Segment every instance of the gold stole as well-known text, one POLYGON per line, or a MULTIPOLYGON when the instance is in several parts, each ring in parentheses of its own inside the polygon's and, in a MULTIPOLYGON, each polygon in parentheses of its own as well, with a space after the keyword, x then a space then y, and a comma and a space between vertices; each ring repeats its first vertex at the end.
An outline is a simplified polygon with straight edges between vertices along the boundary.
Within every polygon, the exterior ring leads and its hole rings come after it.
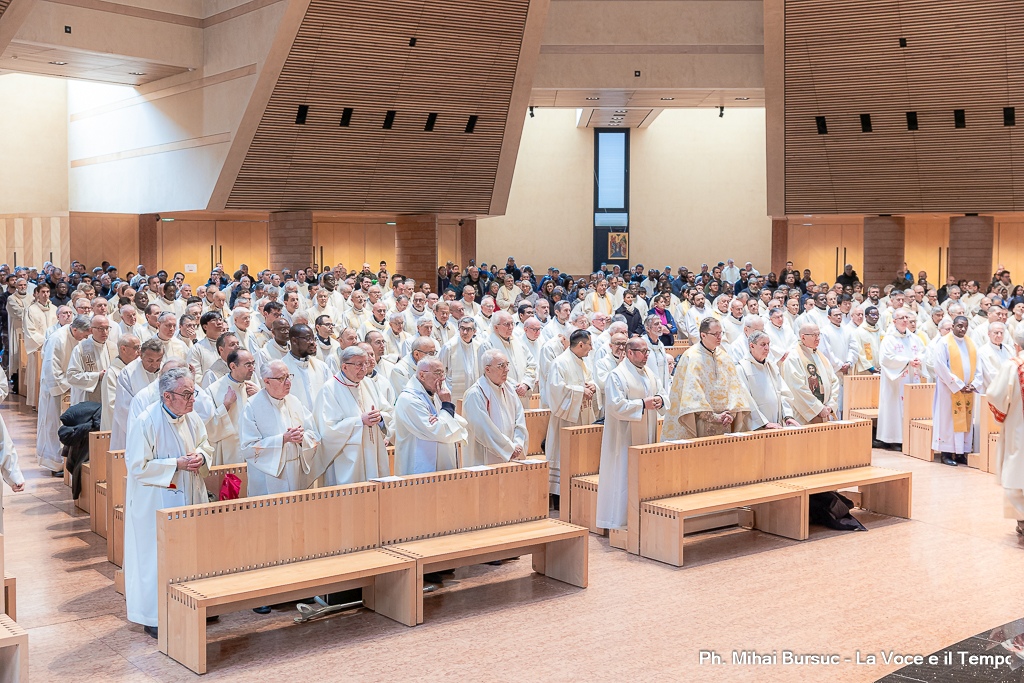
MULTIPOLYGON (((954 432, 963 433, 970 431, 973 412, 973 394, 960 391, 951 395, 951 411, 954 432)), ((963 382, 969 385, 968 378, 963 377, 963 365, 961 355, 953 334, 949 333, 947 337, 951 373, 963 382)), ((970 379, 973 379, 977 366, 976 348, 972 341, 965 336, 964 339, 967 345, 969 355, 970 379)))

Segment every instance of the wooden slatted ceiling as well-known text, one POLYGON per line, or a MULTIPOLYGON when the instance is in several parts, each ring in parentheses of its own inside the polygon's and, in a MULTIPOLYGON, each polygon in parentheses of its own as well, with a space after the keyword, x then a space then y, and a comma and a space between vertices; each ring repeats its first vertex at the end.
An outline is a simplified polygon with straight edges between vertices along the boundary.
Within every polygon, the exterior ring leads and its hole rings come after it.
POLYGON ((527 13, 530 0, 486 0, 479 2, 408 0, 370 0, 358 3, 312 0, 228 200, 227 208, 458 213, 488 213, 527 13), (294 124, 299 104, 310 106, 305 126, 294 124), (387 110, 397 111, 392 130, 382 129, 387 110), (339 126, 344 108, 354 109, 349 128, 339 126), (429 113, 438 113, 434 132, 423 131, 429 113), (464 133, 470 115, 479 117, 474 133, 464 133), (418 39, 415 47, 408 46, 411 37, 418 39))
POLYGON ((7 8, 9 5, 11 0, 0 0, 0 16, 2 16, 4 12, 7 8))
POLYGON ((786 0, 785 11, 785 180, 787 213, 878 213, 1014 211, 1024 206, 1024 148, 1021 129, 1024 118, 1024 4, 1007 0, 875 0, 786 0), (1016 106, 1019 126, 1003 126, 1004 106, 1016 106), (965 109, 967 128, 954 129, 954 109, 965 109), (918 112, 919 131, 907 131, 907 111, 918 112), (871 114, 872 133, 861 132, 860 114, 871 114), (828 134, 818 135, 814 117, 826 116, 828 134), (900 37, 907 39, 907 48, 899 48, 900 37))

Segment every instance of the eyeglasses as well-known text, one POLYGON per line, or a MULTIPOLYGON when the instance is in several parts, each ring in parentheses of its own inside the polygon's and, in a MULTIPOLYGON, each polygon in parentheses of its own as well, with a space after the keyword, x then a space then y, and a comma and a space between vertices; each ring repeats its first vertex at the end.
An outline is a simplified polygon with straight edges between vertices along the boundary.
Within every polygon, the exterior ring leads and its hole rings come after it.
POLYGON ((241 364, 245 367, 255 367, 256 363, 251 361, 241 364))
POLYGON ((629 351, 643 355, 649 355, 650 353, 650 349, 648 348, 641 348, 639 349, 633 349, 629 350, 629 351))
POLYGON ((180 397, 187 402, 192 401, 195 397, 195 393, 189 391, 183 392, 179 392, 169 391, 166 392, 180 397))
POLYGON ((272 380, 282 382, 291 382, 294 378, 294 374, 289 374, 282 377, 272 377, 264 378, 267 380, 272 380))
POLYGON ((507 369, 509 368, 509 364, 508 362, 505 362, 501 363, 493 364, 499 369, 503 369, 501 370, 507 369))

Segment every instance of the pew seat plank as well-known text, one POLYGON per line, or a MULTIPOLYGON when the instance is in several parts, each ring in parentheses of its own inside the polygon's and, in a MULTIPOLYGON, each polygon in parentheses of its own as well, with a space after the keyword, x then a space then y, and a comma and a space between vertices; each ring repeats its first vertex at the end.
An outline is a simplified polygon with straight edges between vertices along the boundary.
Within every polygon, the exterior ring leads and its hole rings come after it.
POLYGON ((27 631, 17 624, 12 618, 5 614, 0 614, 0 683, 29 683, 29 648, 27 631))
POLYGON ((379 548, 171 584, 168 588, 168 655, 199 674, 206 673, 206 618, 241 610, 360 587, 364 588, 364 605, 407 626, 416 626, 416 598, 422 595, 416 560, 379 548))
POLYGON ((859 487, 861 495, 861 506, 865 509, 891 516, 907 518, 911 517, 911 495, 912 473, 875 466, 867 466, 801 476, 780 480, 777 484, 804 490, 808 495, 847 488, 859 487))
POLYGON ((645 502, 641 506, 640 555, 676 566, 683 566, 683 538, 686 531, 685 520, 690 517, 742 507, 750 507, 754 514, 754 528, 770 533, 800 540, 807 539, 808 521, 807 496, 803 490, 771 483, 757 483, 676 496, 645 502))
MULTIPOLYGON (((548 518, 400 543, 387 547, 415 559, 419 575, 528 554, 533 554, 533 570, 554 579, 585 588, 588 575, 588 529, 557 520, 548 518)), ((423 604, 421 591, 417 596, 416 623, 423 623, 423 604)))
POLYGON ((859 409, 856 409, 849 411, 850 419, 863 419, 877 421, 879 412, 879 408, 863 408, 859 409))

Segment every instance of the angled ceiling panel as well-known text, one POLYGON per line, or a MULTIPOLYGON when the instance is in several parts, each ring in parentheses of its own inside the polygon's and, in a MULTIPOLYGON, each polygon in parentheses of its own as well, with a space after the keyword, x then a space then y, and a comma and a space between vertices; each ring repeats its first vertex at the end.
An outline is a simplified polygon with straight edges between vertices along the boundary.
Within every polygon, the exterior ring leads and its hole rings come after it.
POLYGON ((228 197, 226 208, 453 213, 486 213, 490 206, 531 0, 486 0, 470 3, 453 0, 370 0, 358 3, 312 0, 228 197), (395 112, 390 130, 384 127, 389 111, 395 112), (301 107, 306 107, 304 123, 297 123, 301 107), (473 132, 466 132, 471 117, 476 117, 473 132), (433 130, 424 130, 433 113, 433 130))

